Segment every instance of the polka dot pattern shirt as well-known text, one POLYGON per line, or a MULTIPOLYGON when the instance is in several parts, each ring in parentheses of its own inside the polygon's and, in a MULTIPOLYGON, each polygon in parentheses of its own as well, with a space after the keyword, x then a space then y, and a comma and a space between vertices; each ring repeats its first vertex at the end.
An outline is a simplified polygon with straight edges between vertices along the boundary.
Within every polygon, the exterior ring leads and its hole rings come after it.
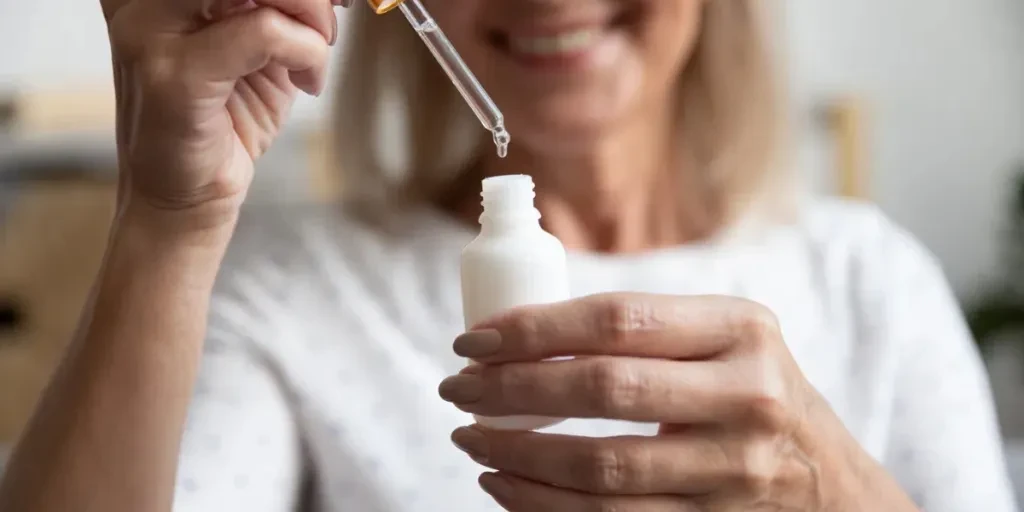
MULTIPOLYGON (((481 468, 449 443, 450 431, 473 420, 436 396, 437 384, 465 364, 451 353, 451 341, 462 331, 458 254, 475 233, 429 211, 406 215, 372 229, 336 208, 305 208, 245 214, 223 267, 211 312, 208 339, 182 448, 175 504, 175 512, 290 512, 298 509, 320 512, 496 512, 501 509, 476 485, 481 468)), ((683 247, 630 256, 569 254, 574 296, 609 291, 736 295, 756 300, 772 308, 780 320, 789 347, 806 374, 866 450, 883 464, 927 512, 1013 512, 1013 504, 985 372, 938 264, 921 246, 872 207, 829 201, 809 203, 798 223, 767 230, 738 242, 683 247)), ((656 426, 603 420, 570 420, 550 430, 588 436, 655 433, 656 426)))

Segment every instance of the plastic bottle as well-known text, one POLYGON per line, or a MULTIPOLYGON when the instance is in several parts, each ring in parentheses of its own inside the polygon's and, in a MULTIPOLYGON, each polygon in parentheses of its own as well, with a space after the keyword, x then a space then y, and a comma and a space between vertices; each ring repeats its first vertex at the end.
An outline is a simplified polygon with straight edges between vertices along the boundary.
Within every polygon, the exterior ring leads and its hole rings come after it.
MULTIPOLYGON (((484 211, 480 218, 481 232, 463 251, 461 265, 462 295, 466 330, 499 313, 518 306, 549 303, 566 300, 570 297, 565 249, 557 238, 543 230, 539 223, 540 214, 534 205, 534 182, 527 175, 513 175, 483 179, 482 194, 484 211)), ((511 430, 534 430, 560 423, 563 419, 531 416, 512 416, 496 418, 476 416, 477 423, 491 428, 511 430)))

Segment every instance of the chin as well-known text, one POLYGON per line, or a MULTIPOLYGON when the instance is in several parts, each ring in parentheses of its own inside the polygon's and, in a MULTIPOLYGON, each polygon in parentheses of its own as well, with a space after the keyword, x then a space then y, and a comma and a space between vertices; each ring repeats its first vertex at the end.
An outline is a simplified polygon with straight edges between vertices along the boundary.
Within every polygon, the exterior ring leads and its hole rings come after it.
POLYGON ((614 108, 582 108, 570 109, 516 110, 514 116, 507 117, 508 125, 514 141, 532 153, 539 154, 577 154, 588 151, 599 145, 600 141, 622 126, 625 114, 616 112, 614 108))
POLYGON ((513 137, 529 149, 536 151, 577 151, 595 146, 603 137, 623 127, 641 106, 644 95, 642 75, 637 64, 624 63, 617 73, 602 73, 583 83, 572 80, 548 82, 547 87, 539 88, 532 84, 509 80, 497 88, 495 99, 505 115, 507 125, 513 137))

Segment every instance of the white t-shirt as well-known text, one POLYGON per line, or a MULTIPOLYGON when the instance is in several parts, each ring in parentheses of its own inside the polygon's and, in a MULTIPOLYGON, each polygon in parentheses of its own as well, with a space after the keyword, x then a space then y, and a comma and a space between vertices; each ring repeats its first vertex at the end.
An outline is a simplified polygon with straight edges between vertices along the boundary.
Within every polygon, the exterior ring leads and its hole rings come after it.
MULTIPOLYGON (((332 207, 303 207, 244 216, 222 271, 211 313, 208 342, 183 445, 175 510, 179 512, 287 512, 301 505, 322 512, 495 512, 501 509, 475 484, 481 468, 449 443, 450 431, 473 420, 436 396, 439 382, 465 365, 451 350, 452 341, 462 330, 459 272, 460 250, 476 233, 434 212, 418 212, 392 233, 368 228, 332 207)), ((730 294, 762 302, 778 315, 787 343, 810 382, 823 394, 867 452, 881 461, 926 512, 1013 512, 1014 506, 985 373, 961 314, 934 257, 872 207, 829 200, 807 204, 798 223, 774 228, 739 244, 686 246, 638 255, 569 254, 573 295, 620 291, 678 294, 730 294)), ((550 430, 581 435, 654 434, 656 426, 603 420, 570 420, 550 430)))

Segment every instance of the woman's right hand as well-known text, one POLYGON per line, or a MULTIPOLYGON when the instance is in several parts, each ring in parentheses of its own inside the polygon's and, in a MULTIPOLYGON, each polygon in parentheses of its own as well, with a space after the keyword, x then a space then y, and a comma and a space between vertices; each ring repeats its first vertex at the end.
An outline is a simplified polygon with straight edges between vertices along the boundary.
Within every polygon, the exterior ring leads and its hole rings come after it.
POLYGON ((119 216, 73 343, 53 377, 0 480, 0 509, 30 512, 173 510, 175 474, 182 434, 201 357, 212 288, 240 206, 252 177, 254 162, 276 138, 299 88, 314 95, 323 90, 329 47, 338 34, 333 5, 342 5, 340 0, 101 0, 111 41, 117 99, 119 168, 119 216))
POLYGON ((279 133, 298 90, 317 96, 324 90, 329 47, 338 37, 334 6, 348 6, 353 0, 101 0, 111 41, 117 103, 120 180, 119 199, 123 211, 170 213, 170 217, 205 228, 232 222, 252 179, 254 163, 267 149, 279 133))

